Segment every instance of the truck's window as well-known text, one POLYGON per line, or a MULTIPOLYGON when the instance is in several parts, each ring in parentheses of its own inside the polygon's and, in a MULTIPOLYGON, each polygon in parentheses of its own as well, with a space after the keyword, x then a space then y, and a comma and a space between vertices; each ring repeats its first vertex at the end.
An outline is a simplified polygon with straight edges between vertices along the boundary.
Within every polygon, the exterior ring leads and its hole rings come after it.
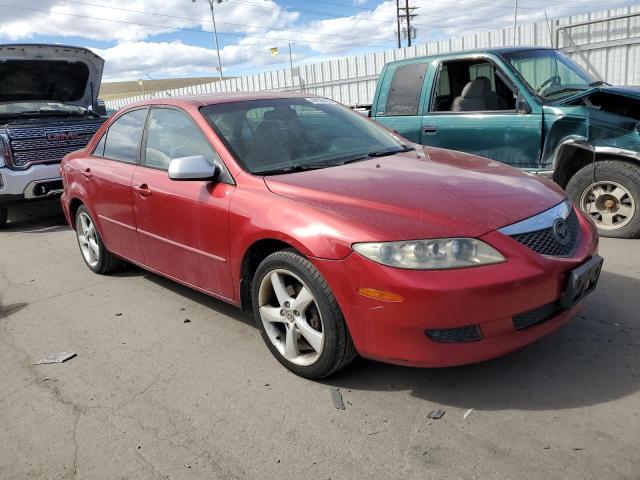
POLYGON ((384 115, 388 116, 397 115, 417 115, 419 106, 419 102, 427 63, 414 63, 397 67, 394 73, 388 95, 384 115))
POLYGON ((497 67, 492 63, 485 60, 456 60, 444 63, 440 67, 430 111, 437 112, 501 111, 510 110, 515 111, 515 99, 512 91, 495 73, 497 67))
POLYGON ((187 115, 177 110, 165 108, 153 108, 149 116, 148 129, 145 152, 145 165, 156 168, 167 170, 171 161, 176 158, 198 155, 202 155, 212 164, 219 160, 217 154, 199 129, 187 115))
POLYGON ((108 129, 106 141, 104 147, 104 157, 110 159, 116 160, 128 163, 137 163, 140 143, 148 109, 144 108, 128 112, 118 118, 108 129))

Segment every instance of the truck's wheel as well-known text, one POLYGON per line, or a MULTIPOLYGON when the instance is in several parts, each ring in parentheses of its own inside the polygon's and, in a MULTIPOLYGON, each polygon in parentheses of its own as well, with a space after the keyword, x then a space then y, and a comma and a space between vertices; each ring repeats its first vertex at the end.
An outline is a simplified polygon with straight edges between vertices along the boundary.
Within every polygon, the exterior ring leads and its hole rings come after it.
POLYGON ((640 238, 640 166, 625 161, 609 159, 595 162, 595 178, 593 165, 588 165, 579 170, 570 180, 566 189, 570 196, 576 204, 592 218, 598 227, 599 234, 605 237, 620 238, 640 238))
POLYGON ((6 224, 8 220, 8 209, 6 208, 0 208, 0 228, 4 227, 6 224))

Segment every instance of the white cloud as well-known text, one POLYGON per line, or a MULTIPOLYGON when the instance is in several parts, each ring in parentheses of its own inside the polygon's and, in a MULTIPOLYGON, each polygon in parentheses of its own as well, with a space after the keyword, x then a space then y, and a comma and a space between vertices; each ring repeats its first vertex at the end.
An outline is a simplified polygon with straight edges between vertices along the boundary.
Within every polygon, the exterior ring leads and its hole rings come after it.
MULTIPOLYGON (((44 35, 65 37, 74 36, 103 41, 129 41, 142 40, 161 33, 174 32, 180 28, 212 30, 212 25, 209 7, 205 1, 195 2, 184 0, 25 0, 14 8, 1 7, 2 19, 0 26, 0 39, 11 40, 22 40, 44 35)), ((223 3, 215 7, 217 26, 220 32, 248 33, 264 30, 258 27, 281 28, 294 23, 300 17, 298 13, 279 8, 274 0, 261 0, 261 3, 223 3)))
MULTIPOLYGON (((0 7, 0 41, 15 41, 36 39, 43 35, 57 37, 61 43, 71 36, 97 41, 116 42, 116 46, 98 51, 107 61, 105 78, 137 78, 146 72, 159 76, 182 76, 197 73, 215 75, 215 50, 186 44, 182 41, 154 41, 154 36, 163 33, 180 33, 179 29, 212 30, 207 1, 169 0, 23 0, 16 8, 0 7), (93 17, 116 21, 103 21, 84 17, 93 17)), ((288 63, 287 43, 293 42, 294 61, 325 59, 378 48, 391 48, 394 44, 396 25, 396 1, 389 0, 376 4, 370 0, 352 0, 355 5, 367 4, 371 9, 360 9, 352 16, 302 21, 299 13, 278 5, 278 0, 231 0, 215 6, 218 30, 226 45, 221 51, 224 73, 230 75, 243 71, 288 63), (281 55, 272 58, 268 53, 269 47, 280 47, 281 55)), ((411 5, 418 7, 413 24, 418 30, 417 42, 421 42, 487 31, 512 25, 513 19, 513 0, 411 0, 411 5)), ((539 0, 535 7, 529 2, 522 2, 518 17, 522 23, 544 21, 544 4, 550 18, 601 10, 601 0, 583 0, 579 2, 539 0)), ((607 8, 633 4, 632 0, 609 0, 607 8)), ((332 15, 332 8, 326 7, 327 16, 332 15)))

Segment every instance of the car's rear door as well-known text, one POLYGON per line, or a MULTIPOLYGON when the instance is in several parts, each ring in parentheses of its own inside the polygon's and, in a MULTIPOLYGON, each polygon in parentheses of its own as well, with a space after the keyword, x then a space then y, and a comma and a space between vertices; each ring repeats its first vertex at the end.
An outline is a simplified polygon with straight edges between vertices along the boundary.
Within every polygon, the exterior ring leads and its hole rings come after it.
POLYGON ((83 163, 83 181, 87 199, 94 214, 103 240, 110 251, 136 262, 142 262, 143 254, 136 230, 136 225, 133 210, 131 181, 139 162, 140 145, 148 109, 140 108, 125 113, 117 118, 103 135, 93 152, 83 163))
POLYGON ((142 166, 134 173, 133 184, 134 210, 141 244, 145 255, 145 264, 157 271, 200 289, 225 298, 233 298, 234 294, 229 263, 228 210, 231 196, 235 188, 232 180, 215 151, 201 130, 186 112, 180 109, 162 106, 151 108, 144 137, 142 151, 142 166), (169 178, 167 172, 171 159, 195 155, 201 155, 222 167, 223 171, 217 181, 174 181, 169 178))

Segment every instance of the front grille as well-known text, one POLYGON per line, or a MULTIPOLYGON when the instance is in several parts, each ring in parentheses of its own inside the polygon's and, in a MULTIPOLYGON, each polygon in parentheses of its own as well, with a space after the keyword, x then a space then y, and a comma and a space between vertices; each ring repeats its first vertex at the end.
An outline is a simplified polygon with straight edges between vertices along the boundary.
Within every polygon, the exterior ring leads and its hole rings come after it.
POLYGON ((62 122, 54 126, 47 127, 39 126, 13 126, 7 130, 14 165, 21 167, 35 163, 46 163, 59 162, 64 156, 85 146, 102 124, 102 119, 79 124, 66 124, 62 122))
POLYGON ((482 336, 480 329, 476 324, 462 327, 446 329, 430 329, 425 331, 426 335, 433 341, 443 343, 459 343, 476 341, 481 340, 482 336))
POLYGON ((556 237, 553 227, 549 227, 544 229, 511 235, 511 238, 530 248, 541 255, 564 257, 571 255, 577 245, 579 236, 579 222, 575 210, 572 209, 567 219, 568 225, 569 239, 568 243, 564 244, 560 243, 556 237))
POLYGON ((52 149, 27 151, 14 153, 13 157, 15 165, 24 165, 28 163, 37 163, 54 162, 59 161, 67 154, 82 148, 82 146, 75 146, 71 147, 52 149))
POLYGON ((515 330, 522 330, 544 322, 553 318, 564 310, 559 301, 556 301, 514 316, 512 320, 515 330))

